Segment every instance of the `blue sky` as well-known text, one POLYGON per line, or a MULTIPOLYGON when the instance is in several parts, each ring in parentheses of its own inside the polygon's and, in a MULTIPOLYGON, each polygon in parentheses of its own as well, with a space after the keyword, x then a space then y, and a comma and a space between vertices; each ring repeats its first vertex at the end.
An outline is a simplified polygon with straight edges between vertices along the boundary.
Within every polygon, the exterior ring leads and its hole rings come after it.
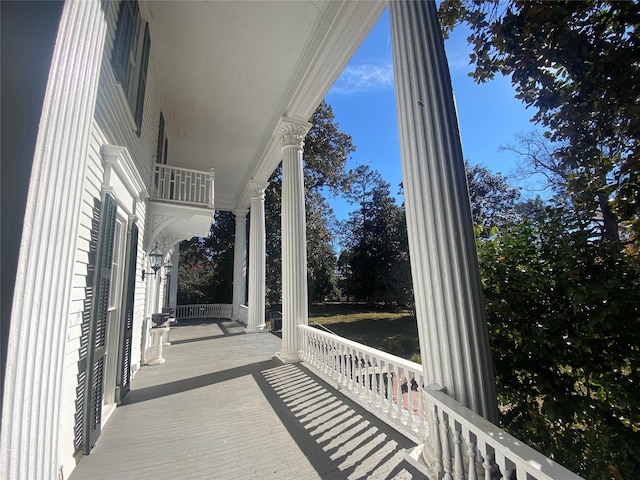
MULTIPOLYGON (((385 180, 391 184, 391 193, 395 194, 402 179, 401 172, 393 78, 390 29, 388 12, 386 10, 325 98, 333 109, 341 130, 352 136, 356 150, 347 167, 352 168, 359 164, 367 164, 380 172, 385 180)), ((478 164, 508 176, 516 165, 513 153, 497 151, 501 145, 516 144, 515 134, 528 132, 537 128, 529 121, 533 113, 514 97, 514 91, 508 79, 500 76, 485 84, 478 85, 466 74, 472 69, 468 64, 468 54, 470 50, 466 42, 467 33, 458 28, 445 43, 458 111, 464 156, 472 164, 478 164)), ((329 199, 338 219, 345 219, 352 207, 340 198, 329 199)))

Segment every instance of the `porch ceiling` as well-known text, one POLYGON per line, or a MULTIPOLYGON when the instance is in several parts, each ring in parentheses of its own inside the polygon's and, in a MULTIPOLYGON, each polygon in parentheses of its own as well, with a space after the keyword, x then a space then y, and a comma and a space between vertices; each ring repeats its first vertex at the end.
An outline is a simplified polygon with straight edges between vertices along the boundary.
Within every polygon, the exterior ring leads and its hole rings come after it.
POLYGON ((216 208, 227 209, 246 206, 245 187, 249 179, 266 180, 280 160, 274 140, 278 121, 284 116, 305 120, 309 118, 384 9, 385 1, 354 2, 333 0, 267 1, 233 1, 185 2, 149 1, 142 7, 150 23, 155 67, 159 77, 169 140, 169 164, 194 169, 216 171, 216 208))

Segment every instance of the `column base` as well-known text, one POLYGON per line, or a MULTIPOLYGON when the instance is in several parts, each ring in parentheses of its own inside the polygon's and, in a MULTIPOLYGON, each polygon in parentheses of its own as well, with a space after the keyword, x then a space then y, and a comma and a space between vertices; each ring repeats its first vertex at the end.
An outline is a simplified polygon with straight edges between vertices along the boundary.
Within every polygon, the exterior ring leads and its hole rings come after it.
POLYGON ((435 480, 439 477, 433 475, 430 468, 425 460, 425 457, 430 458, 431 456, 426 445, 427 444, 421 444, 411 449, 405 450, 405 460, 424 475, 430 480, 435 480))
POLYGON ((258 325, 260 326, 250 327, 249 326, 245 327, 245 333, 266 333, 269 331, 266 329, 266 325, 258 325))
POLYGON ((149 366, 153 366, 160 365, 164 364, 166 360, 162 357, 157 357, 152 360, 148 361, 146 365, 149 366))
POLYGON ((284 364, 289 364, 302 362, 301 361, 298 351, 288 351, 282 350, 284 351, 276 352, 276 357, 284 364))

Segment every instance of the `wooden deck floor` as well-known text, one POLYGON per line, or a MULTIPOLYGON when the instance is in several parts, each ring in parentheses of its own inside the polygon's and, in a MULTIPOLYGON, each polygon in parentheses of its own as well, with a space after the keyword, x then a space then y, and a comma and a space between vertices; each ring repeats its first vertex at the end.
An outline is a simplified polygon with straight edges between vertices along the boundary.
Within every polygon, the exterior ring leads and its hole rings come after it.
POLYGON ((318 378, 302 364, 284 365, 272 356, 280 349, 280 339, 268 333, 244 334, 242 324, 228 321, 211 320, 181 325, 171 330, 172 345, 165 348, 166 364, 153 367, 142 367, 132 382, 132 389, 123 405, 115 410, 91 454, 81 459, 69 480, 128 479, 352 479, 406 479, 423 477, 404 459, 404 449, 416 446, 413 442, 318 378))

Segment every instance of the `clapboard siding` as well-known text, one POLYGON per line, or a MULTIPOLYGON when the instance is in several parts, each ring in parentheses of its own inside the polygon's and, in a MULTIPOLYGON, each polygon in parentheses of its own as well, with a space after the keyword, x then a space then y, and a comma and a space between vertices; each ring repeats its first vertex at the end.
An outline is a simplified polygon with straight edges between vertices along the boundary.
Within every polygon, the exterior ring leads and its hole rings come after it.
MULTIPOLYGON (((147 188, 150 183, 152 167, 155 160, 161 100, 154 58, 153 32, 151 32, 151 49, 145 97, 141 134, 137 136, 132 114, 121 87, 116 81, 110 62, 119 6, 118 2, 106 2, 108 24, 99 79, 99 85, 88 153, 85 175, 71 296, 71 306, 64 365, 60 434, 59 461, 67 477, 76 465, 78 433, 74 427, 78 418, 79 361, 85 354, 88 316, 93 277, 95 254, 92 250, 96 232, 96 210, 100 205, 104 174, 101 150, 104 144, 126 147, 147 188)), ((142 355, 141 346, 147 298, 144 283, 139 275, 145 264, 145 253, 143 249, 146 221, 146 202, 136 202, 135 207, 136 221, 139 231, 134 304, 134 325, 131 358, 131 370, 134 374, 140 367, 142 355)), ((134 202, 133 198, 115 198, 120 213, 131 213, 134 202)), ((108 352, 116 356, 120 352, 108 352)), ((120 254, 125 258, 125 251, 120 254)))

